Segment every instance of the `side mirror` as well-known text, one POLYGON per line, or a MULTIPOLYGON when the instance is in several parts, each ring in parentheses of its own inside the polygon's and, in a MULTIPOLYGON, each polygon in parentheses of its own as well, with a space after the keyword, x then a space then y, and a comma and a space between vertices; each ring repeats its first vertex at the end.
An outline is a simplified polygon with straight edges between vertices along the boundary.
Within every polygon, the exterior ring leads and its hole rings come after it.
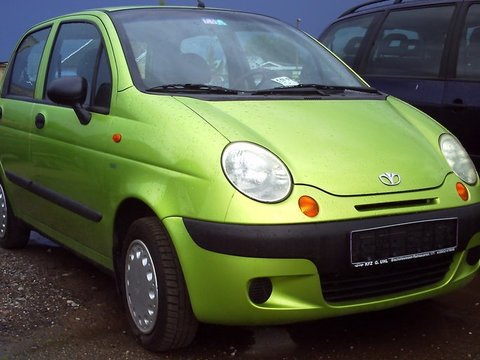
POLYGON ((87 125, 91 119, 91 113, 81 106, 85 101, 87 93, 88 84, 85 78, 76 76, 77 77, 62 77, 53 81, 49 86, 47 90, 47 96, 55 103, 72 107, 82 125, 87 125))

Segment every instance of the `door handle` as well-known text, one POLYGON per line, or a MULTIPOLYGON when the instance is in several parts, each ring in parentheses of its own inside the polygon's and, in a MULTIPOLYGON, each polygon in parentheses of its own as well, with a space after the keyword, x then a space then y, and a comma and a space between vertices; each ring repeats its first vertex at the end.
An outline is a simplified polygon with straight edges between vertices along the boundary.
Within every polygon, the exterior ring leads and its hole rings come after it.
POLYGON ((43 114, 39 113, 38 113, 35 118, 35 125, 38 129, 42 129, 45 125, 45 116, 43 114))

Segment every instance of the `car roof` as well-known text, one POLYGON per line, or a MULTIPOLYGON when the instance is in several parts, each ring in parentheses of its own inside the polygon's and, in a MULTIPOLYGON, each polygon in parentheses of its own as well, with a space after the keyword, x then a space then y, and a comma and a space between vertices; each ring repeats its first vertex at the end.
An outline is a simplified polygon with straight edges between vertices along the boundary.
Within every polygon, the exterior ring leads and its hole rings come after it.
POLYGON ((67 13, 54 17, 46 19, 39 23, 31 27, 31 29, 40 27, 47 23, 52 23, 50 22, 61 20, 67 17, 73 16, 84 15, 93 15, 101 13, 104 14, 112 13, 120 11, 137 10, 156 9, 173 10, 171 9, 180 10, 185 10, 214 11, 234 13, 240 13, 253 15, 257 15, 278 20, 274 17, 262 14, 251 12, 232 9, 224 8, 219 8, 209 7, 201 8, 197 6, 180 6, 150 5, 140 5, 136 6, 128 6, 106 7, 95 8, 87 9, 79 11, 67 13))
POLYGON ((350 15, 362 13, 366 13, 376 11, 383 10, 400 7, 409 6, 407 7, 415 6, 436 5, 445 3, 471 2, 475 0, 372 0, 353 7, 349 9, 343 13, 338 17, 339 19, 350 15))
POLYGON ((45 20, 47 21, 68 16, 77 15, 89 14, 97 12, 107 13, 132 10, 159 9, 194 10, 228 12, 252 14, 267 16, 268 18, 268 15, 261 14, 253 12, 238 10, 234 9, 224 8, 209 7, 201 8, 194 6, 153 5, 137 5, 133 6, 123 6, 103 7, 86 9, 78 11, 67 13, 45 20))

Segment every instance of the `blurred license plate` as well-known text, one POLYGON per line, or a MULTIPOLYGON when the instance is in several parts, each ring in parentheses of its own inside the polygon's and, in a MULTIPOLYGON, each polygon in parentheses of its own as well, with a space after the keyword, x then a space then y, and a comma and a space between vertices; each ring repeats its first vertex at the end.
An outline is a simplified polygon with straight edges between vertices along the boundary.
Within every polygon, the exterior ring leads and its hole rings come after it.
POLYGON ((352 231, 350 235, 351 262, 354 267, 365 267, 423 258, 456 251, 457 245, 457 225, 458 221, 456 217, 455 218, 441 219, 406 223, 383 227, 352 231))

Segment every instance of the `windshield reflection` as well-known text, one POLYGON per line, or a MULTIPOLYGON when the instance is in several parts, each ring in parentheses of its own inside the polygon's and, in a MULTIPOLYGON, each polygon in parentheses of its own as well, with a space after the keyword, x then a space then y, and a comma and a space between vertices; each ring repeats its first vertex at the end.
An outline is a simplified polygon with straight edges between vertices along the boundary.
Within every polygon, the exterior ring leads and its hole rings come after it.
MULTIPOLYGON (((367 87, 362 81, 339 61, 313 39, 296 29, 271 18, 252 14, 214 10, 153 8, 116 11, 110 14, 118 29, 135 84, 140 90, 156 89, 172 90, 171 84, 176 84, 175 92, 182 92, 182 85, 207 85, 204 89, 216 91, 223 89, 235 91, 250 92, 281 87, 297 87, 302 84, 318 84, 354 88, 367 87)), ((184 86, 184 90, 192 90, 191 86, 184 86)))

